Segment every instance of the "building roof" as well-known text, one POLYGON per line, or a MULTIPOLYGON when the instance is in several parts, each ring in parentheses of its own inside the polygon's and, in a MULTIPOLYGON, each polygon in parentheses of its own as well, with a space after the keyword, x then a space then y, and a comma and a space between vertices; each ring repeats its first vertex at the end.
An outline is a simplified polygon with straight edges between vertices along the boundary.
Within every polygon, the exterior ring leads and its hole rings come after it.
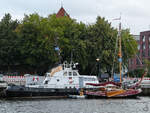
POLYGON ((63 7, 62 6, 56 15, 57 18, 66 16, 69 17, 70 17, 68 13, 67 13, 63 7))
POLYGON ((150 30, 146 30, 148 31, 144 31, 140 32, 140 34, 143 33, 150 33, 150 30))
POLYGON ((138 41, 140 40, 140 35, 132 35, 135 40, 138 41))

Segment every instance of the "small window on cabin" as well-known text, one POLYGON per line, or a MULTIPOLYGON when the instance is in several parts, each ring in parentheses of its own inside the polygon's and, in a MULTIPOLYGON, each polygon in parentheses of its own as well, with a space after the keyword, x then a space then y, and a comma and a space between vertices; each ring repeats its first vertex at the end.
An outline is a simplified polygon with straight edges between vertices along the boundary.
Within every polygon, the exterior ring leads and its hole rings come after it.
POLYGON ((65 73, 62 75, 67 76, 67 72, 63 72, 65 73))
POLYGON ((93 81, 96 81, 95 77, 94 79, 93 77, 93 81))
POLYGON ((46 80, 44 84, 48 84, 48 80, 46 80))
POLYGON ((73 72, 73 76, 77 76, 77 73, 75 72, 73 72))
POLYGON ((72 72, 69 72, 69 76, 72 76, 72 72))

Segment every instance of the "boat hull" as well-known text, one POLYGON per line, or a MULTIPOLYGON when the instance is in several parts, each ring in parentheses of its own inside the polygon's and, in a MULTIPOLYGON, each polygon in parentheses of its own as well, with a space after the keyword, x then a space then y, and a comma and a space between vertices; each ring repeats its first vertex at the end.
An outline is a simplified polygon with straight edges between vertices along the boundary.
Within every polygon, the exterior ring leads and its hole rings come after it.
POLYGON ((75 95, 79 95, 79 91, 76 89, 75 88, 73 89, 69 88, 71 89, 62 89, 46 88, 34 88, 22 86, 12 86, 8 88, 5 90, 5 96, 8 97, 26 97, 41 96, 62 96, 75 95))
POLYGON ((85 94, 87 97, 88 98, 135 98, 143 91, 140 89, 129 89, 127 90, 126 90, 123 92, 119 94, 117 94, 113 96, 108 96, 106 91, 86 91, 85 94))

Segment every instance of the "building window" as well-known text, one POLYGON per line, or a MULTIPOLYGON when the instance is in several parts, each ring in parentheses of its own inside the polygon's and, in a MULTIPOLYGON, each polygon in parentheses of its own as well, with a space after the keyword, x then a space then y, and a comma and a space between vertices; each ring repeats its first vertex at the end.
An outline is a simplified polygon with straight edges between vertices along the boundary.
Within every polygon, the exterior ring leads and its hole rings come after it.
POLYGON ((140 45, 138 45, 138 50, 140 50, 140 45))
POLYGON ((148 50, 148 56, 150 56, 150 50, 148 50))
POLYGON ((145 59, 143 57, 142 62, 142 64, 145 64, 145 59))
POLYGON ((142 39, 144 43, 145 41, 145 36, 142 36, 142 39))
POLYGON ((137 54, 137 56, 140 56, 140 51, 138 51, 137 54))
POLYGON ((135 64, 134 63, 132 59, 130 62, 131 62, 131 65, 135 64))
POLYGON ((145 49, 145 43, 143 43, 143 49, 145 49))
POLYGON ((149 49, 150 47, 150 42, 149 44, 149 49))
POLYGON ((142 51, 142 55, 144 58, 145 54, 145 51, 142 51))
POLYGON ((136 64, 139 65, 140 65, 140 62, 138 58, 136 60, 136 64))

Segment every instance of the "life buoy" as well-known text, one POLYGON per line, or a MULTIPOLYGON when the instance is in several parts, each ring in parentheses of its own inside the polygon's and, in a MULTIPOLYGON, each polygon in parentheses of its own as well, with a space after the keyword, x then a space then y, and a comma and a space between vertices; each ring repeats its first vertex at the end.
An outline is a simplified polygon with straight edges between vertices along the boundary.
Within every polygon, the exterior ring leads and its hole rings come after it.
POLYGON ((33 77, 33 81, 39 81, 39 78, 37 77, 33 77))

